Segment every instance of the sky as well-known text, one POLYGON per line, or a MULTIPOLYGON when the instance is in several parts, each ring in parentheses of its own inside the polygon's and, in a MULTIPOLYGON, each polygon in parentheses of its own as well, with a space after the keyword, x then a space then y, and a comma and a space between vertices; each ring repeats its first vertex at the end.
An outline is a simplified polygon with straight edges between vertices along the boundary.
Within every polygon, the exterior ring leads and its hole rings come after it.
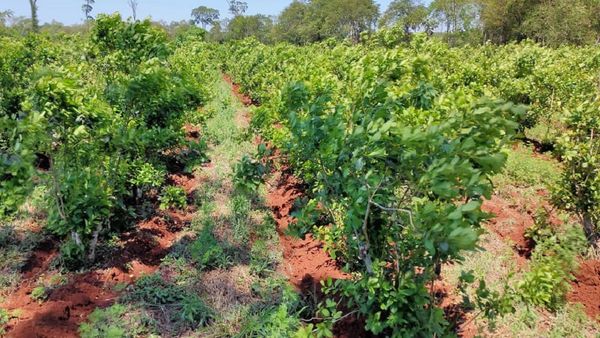
MULTIPOLYGON (((192 9, 202 5, 218 9, 223 17, 227 12, 227 0, 138 0, 138 19, 150 17, 154 20, 159 21, 163 20, 167 22, 184 20, 188 20, 192 9)), ((55 20, 68 25, 82 22, 84 16, 81 9, 84 0, 38 0, 38 15, 41 23, 46 23, 55 20)), ((274 1, 254 0, 246 0, 249 8, 247 14, 256 14, 277 15, 293 0, 278 0, 274 1)), ((93 13, 94 16, 100 13, 110 13, 119 12, 125 17, 131 16, 131 11, 127 4, 127 0, 96 0, 93 13)), ((0 11, 11 10, 15 16, 30 16, 29 0, 0 0, 0 11)), ((376 0, 383 11, 391 0, 376 0)))

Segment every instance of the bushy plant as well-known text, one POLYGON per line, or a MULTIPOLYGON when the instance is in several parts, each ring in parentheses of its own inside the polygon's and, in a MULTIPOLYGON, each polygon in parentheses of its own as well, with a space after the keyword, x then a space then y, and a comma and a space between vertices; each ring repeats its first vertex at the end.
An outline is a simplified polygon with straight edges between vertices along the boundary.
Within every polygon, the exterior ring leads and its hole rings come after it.
POLYGON ((517 293, 526 304, 541 306, 555 311, 564 303, 566 295, 570 288, 570 282, 573 278, 572 272, 578 267, 577 258, 585 249, 586 243, 584 234, 578 226, 564 225, 560 228, 555 227, 554 231, 543 231, 552 227, 543 216, 539 221, 538 230, 532 235, 536 245, 532 255, 530 271, 526 272, 517 285, 517 293))
MULTIPOLYGON (((437 62, 427 51, 434 44, 422 39, 412 43, 409 50, 376 50, 361 54, 360 49, 342 46, 268 47, 246 41, 237 44, 228 50, 226 66, 253 96, 264 104, 253 123, 272 141, 275 136, 295 173, 306 182, 308 196, 291 230, 300 234, 312 230, 312 224, 322 217, 335 222, 334 232, 347 268, 356 275, 356 279, 336 282, 336 293, 343 295, 350 309, 359 311, 365 318, 367 329, 375 334, 418 336, 445 335, 449 329, 442 310, 435 306, 434 297, 427 285, 439 275, 441 266, 446 262, 460 260, 463 252, 476 249, 482 221, 488 216, 480 210, 483 199, 490 198, 492 189, 489 178, 500 171, 506 160, 502 148, 515 134, 525 109, 499 100, 477 100, 484 91, 480 88, 462 90, 467 79, 457 79, 436 68, 437 62), (292 60, 282 65, 281 59, 292 60)), ((470 78, 478 78, 475 71, 470 78)))
POLYGON ((187 196, 184 189, 180 187, 172 186, 166 186, 159 198, 160 202, 160 209, 165 210, 172 208, 182 209, 187 206, 187 196))
POLYGON ((555 204, 578 215, 583 226, 584 231, 591 244, 598 246, 600 239, 600 233, 599 229, 600 219, 600 176, 598 172, 600 165, 600 141, 598 135, 600 128, 600 119, 598 115, 599 104, 592 102, 588 102, 567 114, 564 120, 569 130, 559 138, 559 147, 565 168, 560 182, 554 190, 553 197, 555 204))
POLYGON ((260 144, 258 147, 258 153, 253 157, 245 154, 240 161, 234 166, 234 177, 233 179, 236 187, 243 189, 250 190, 250 191, 255 189, 264 181, 265 175, 269 173, 271 164, 270 162, 271 150, 264 144, 260 144))
MULTIPOLYGON (((0 162, 0 217, 15 211, 36 183, 46 187, 49 212, 48 229, 79 247, 76 257, 81 261, 94 261, 96 245, 112 230, 120 229, 137 215, 141 195, 150 188, 158 189, 163 183, 165 174, 162 168, 181 159, 172 159, 177 153, 182 158, 203 158, 206 147, 202 141, 186 145, 183 129, 186 112, 203 104, 208 93, 201 72, 208 68, 207 57, 196 59, 197 66, 182 58, 203 55, 198 45, 179 51, 176 58, 164 32, 147 21, 123 21, 119 15, 101 16, 91 24, 90 36, 67 39, 60 45, 35 36, 6 44, 7 49, 0 52, 0 162), (36 160, 41 163, 40 169, 34 166, 36 160)), ((180 192, 170 189, 165 204, 185 205, 180 192)))

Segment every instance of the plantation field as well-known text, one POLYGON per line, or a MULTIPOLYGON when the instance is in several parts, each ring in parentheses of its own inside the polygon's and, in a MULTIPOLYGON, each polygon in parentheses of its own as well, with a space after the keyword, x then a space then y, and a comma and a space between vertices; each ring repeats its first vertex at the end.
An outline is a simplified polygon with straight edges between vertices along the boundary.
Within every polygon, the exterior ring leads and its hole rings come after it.
POLYGON ((495 45, 452 47, 440 40, 417 34, 404 43, 390 45, 392 31, 382 30, 355 44, 330 40, 298 47, 285 43, 266 45, 253 38, 223 43, 208 42, 194 29, 173 37, 149 21, 123 21, 119 15, 99 15, 85 34, 0 36, 0 336, 17 337, 595 337, 600 336, 600 151, 599 130, 600 47, 547 47, 530 42, 495 45))

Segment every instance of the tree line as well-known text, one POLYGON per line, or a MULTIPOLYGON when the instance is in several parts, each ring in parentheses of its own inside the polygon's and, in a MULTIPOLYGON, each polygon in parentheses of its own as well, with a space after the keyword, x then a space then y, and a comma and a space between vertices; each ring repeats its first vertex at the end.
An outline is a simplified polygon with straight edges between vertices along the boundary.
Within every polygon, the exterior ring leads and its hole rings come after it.
MULTIPOLYGON (((330 39, 360 41, 362 34, 375 32, 382 29, 389 29, 407 40, 412 34, 419 33, 439 36, 452 45, 491 43, 501 44, 529 39, 545 45, 553 46, 567 44, 582 45, 600 42, 600 0, 394 0, 384 10, 373 0, 295 0, 276 17, 262 14, 246 15, 248 3, 240 0, 227 0, 229 16, 225 17, 216 9, 201 5, 192 10, 190 19, 177 22, 159 23, 169 30, 174 31, 199 27, 203 29, 210 40, 218 42, 243 39, 252 36, 265 43, 286 42, 301 45, 330 39)), ((28 0, 31 8, 31 18, 13 18, 10 11, 0 12, 0 28, 12 27, 19 31, 40 31, 37 0, 28 0)), ((84 0, 82 6, 84 21, 93 20, 94 0, 84 0)), ((41 26, 47 30, 73 30, 57 22, 41 26)), ((137 19, 138 0, 126 0, 131 10, 133 20, 137 19)))
MULTIPOLYGON (((407 38, 416 33, 423 33, 440 36, 452 45, 491 43, 501 44, 529 39, 545 45, 558 45, 567 44, 584 45, 598 42, 600 37, 600 0, 435 0, 426 2, 417 0, 394 0, 384 11, 372 0, 295 0, 276 17, 261 15, 244 15, 244 11, 230 11, 234 18, 221 20, 217 10, 202 6, 192 10, 193 21, 210 28, 209 37, 217 41, 242 39, 252 35, 265 43, 284 41, 299 45, 322 41, 332 38, 359 41, 363 32, 371 33, 380 29, 395 28, 398 34, 407 38)), ((248 9, 244 2, 230 1, 244 4, 243 9, 248 9)))

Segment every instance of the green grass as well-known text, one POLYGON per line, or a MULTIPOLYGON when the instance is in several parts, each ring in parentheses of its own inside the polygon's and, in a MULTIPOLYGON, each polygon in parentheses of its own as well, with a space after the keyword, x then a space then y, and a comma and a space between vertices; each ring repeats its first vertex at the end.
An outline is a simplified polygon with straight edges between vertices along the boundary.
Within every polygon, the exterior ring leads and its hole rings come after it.
POLYGON ((297 299, 290 294, 289 286, 285 280, 277 278, 277 266, 282 258, 278 235, 269 210, 264 203, 266 188, 264 184, 252 191, 238 191, 233 183, 233 168, 244 155, 254 156, 258 148, 253 144, 240 113, 246 108, 232 95, 230 85, 220 80, 215 86, 215 97, 209 108, 217 111, 206 123, 206 134, 210 142, 208 154, 212 164, 201 173, 207 188, 200 200, 200 209, 194 223, 198 238, 214 236, 213 240, 202 240, 192 243, 200 251, 211 249, 219 257, 228 257, 227 264, 219 264, 205 270, 197 283, 202 299, 217 310, 213 322, 209 326, 199 329, 198 333, 214 337, 227 337, 239 335, 260 335, 264 333, 279 336, 288 336, 300 322, 293 311, 297 311, 297 299), (212 233, 206 236, 207 226, 212 233))
MULTIPOLYGON (((458 284, 459 277, 462 271, 473 271, 474 276, 485 281, 489 289, 502 293, 507 284, 516 291, 518 297, 512 300, 514 311, 498 318, 493 329, 488 326, 488 321, 480 317, 475 318, 471 324, 475 326, 481 337, 597 337, 600 332, 600 325, 585 314, 581 305, 577 304, 562 304, 553 311, 531 304, 527 304, 521 297, 518 285, 528 274, 535 263, 535 259, 524 266, 519 267, 516 262, 517 257, 510 244, 491 232, 482 236, 480 243, 484 250, 466 254, 462 263, 445 266, 443 270, 443 277, 445 281, 454 286, 458 284)), ((476 284, 468 288, 467 292, 472 299, 475 294, 475 288, 476 284)), ((567 236, 561 233, 560 240, 567 240, 567 236)), ((542 250, 541 243, 537 249, 542 250)))
POLYGON ((559 180, 561 172, 560 164, 555 160, 546 155, 542 156, 534 154, 533 150, 519 145, 517 148, 508 150, 508 157, 505 169, 498 175, 494 179, 495 186, 501 188, 508 185, 523 188, 544 189, 554 184, 559 180))
POLYGON ((107 308, 103 309, 98 308, 90 314, 86 322, 80 326, 79 331, 82 338, 103 338, 107 337, 114 338, 136 337, 140 336, 151 337, 158 337, 153 330, 149 327, 151 322, 150 318, 144 317, 143 310, 131 305, 115 304, 107 308))
POLYGON ((25 264, 31 253, 37 244, 42 238, 40 234, 35 234, 27 230, 20 229, 10 224, 0 225, 0 301, 14 290, 19 284, 21 277, 21 269, 25 264))

